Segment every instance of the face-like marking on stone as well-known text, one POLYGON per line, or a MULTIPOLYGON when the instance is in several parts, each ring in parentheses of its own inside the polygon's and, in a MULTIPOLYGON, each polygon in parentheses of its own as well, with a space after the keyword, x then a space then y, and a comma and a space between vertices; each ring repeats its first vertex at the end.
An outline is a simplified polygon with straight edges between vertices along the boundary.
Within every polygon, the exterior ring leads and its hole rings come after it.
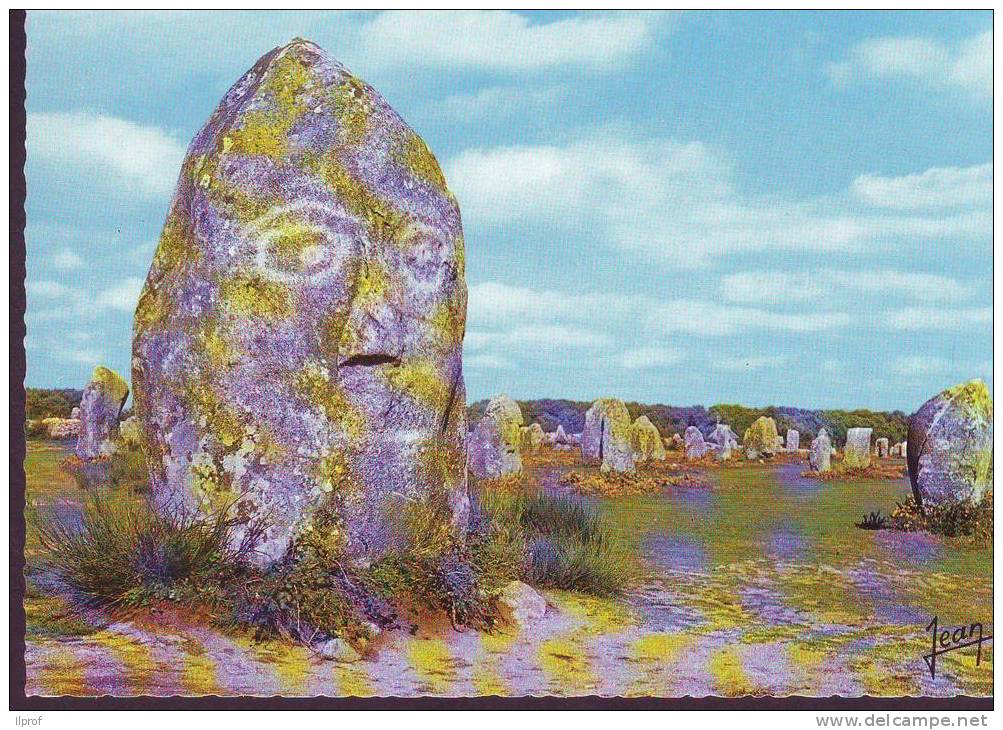
POLYGON ((157 502, 216 508, 228 502, 268 518, 264 561, 277 559, 318 514, 341 521, 349 553, 379 553, 390 535, 387 512, 396 498, 424 499, 443 491, 459 522, 466 513, 465 440, 462 346, 466 303, 462 232, 458 208, 430 151, 379 95, 310 42, 297 41, 267 54, 230 90, 188 150, 169 217, 136 313, 133 376, 157 502))

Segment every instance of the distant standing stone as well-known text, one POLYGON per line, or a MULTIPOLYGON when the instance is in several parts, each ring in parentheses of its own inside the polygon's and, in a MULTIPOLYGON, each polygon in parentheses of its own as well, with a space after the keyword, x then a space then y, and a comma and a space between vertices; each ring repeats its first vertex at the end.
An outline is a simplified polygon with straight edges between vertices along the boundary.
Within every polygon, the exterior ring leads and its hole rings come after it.
POLYGON ((813 471, 818 472, 826 472, 830 470, 831 466, 831 457, 832 449, 831 442, 825 428, 821 428, 816 438, 812 440, 809 452, 809 463, 813 471))
POLYGON ((878 458, 888 458, 889 454, 889 440, 883 437, 878 439, 875 441, 876 453, 878 458))
POLYGON ((857 427, 848 429, 844 451, 844 463, 847 467, 856 468, 862 468, 870 465, 871 457, 871 440, 872 428, 857 427))
POLYGON ((799 431, 792 429, 788 429, 786 436, 786 450, 789 452, 796 452, 799 448, 799 431))
POLYGON ((468 444, 470 470, 476 476, 482 478, 493 478, 522 471, 522 463, 520 454, 521 432, 523 417, 518 404, 507 396, 503 394, 491 399, 484 414, 470 436, 468 444))
POLYGON ((521 446, 529 451, 538 452, 545 440, 545 434, 540 424, 535 422, 529 426, 521 428, 521 446))
POLYGON ((583 460, 586 464, 599 464, 602 471, 635 472, 634 452, 631 440, 631 421, 625 404, 620 399, 604 398, 595 401, 586 414, 584 430, 581 437, 581 448, 583 460))
POLYGON ((91 459, 111 454, 114 450, 112 440, 117 433, 119 418, 129 394, 129 387, 125 380, 115 372, 102 366, 97 366, 94 370, 90 381, 83 392, 80 408, 80 433, 76 446, 76 455, 82 459, 91 459))
POLYGON ((656 427, 647 416, 641 416, 632 423, 632 442, 636 461, 641 462, 652 460, 664 460, 667 455, 660 435, 656 427))
POLYGON ((713 449, 713 445, 706 443, 702 433, 696 426, 688 426, 684 435, 684 440, 686 455, 686 459, 698 459, 704 456, 709 451, 713 449))
POLYGON ((942 505, 956 503, 963 500, 981 501, 986 492, 993 488, 993 403, 986 384, 980 380, 973 380, 948 389, 930 399, 910 418, 907 445, 907 460, 914 497, 920 504, 942 505))
POLYGON ((743 445, 748 453, 750 449, 764 456, 772 456, 778 449, 778 441, 781 449, 783 442, 778 433, 774 419, 766 416, 760 416, 745 432, 743 436, 743 445))

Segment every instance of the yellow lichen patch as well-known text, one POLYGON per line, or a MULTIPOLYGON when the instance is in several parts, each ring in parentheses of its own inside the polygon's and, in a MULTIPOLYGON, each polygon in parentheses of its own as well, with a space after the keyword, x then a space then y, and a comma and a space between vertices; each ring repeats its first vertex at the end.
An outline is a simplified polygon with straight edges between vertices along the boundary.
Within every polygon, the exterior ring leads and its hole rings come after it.
POLYGON ((50 637, 64 639, 76 636, 84 636, 95 632, 99 628, 84 621, 75 608, 61 596, 39 595, 41 596, 26 596, 23 602, 26 624, 26 636, 31 637, 50 637))
POLYGON ((364 416, 354 407, 337 381, 331 378, 328 370, 316 362, 309 362, 294 377, 294 388, 309 403, 321 409, 329 420, 340 428, 350 440, 358 440, 362 436, 365 426, 364 416))
POLYGON ((733 697, 751 694, 755 693, 755 688, 743 668, 741 658, 734 648, 729 647, 715 651, 711 656, 709 662, 709 669, 713 680, 715 692, 722 696, 733 697))
POLYGON ((97 366, 93 371, 91 377, 91 382, 100 385, 103 392, 116 401, 123 401, 127 398, 129 391, 128 385, 122 377, 113 371, 103 366, 97 366))
POLYGON ((581 641, 568 638, 554 638, 543 642, 538 653, 539 662, 550 683, 550 689, 557 694, 568 695, 588 694, 595 691, 597 679, 591 668, 589 660, 581 651, 581 641))
POLYGON ((288 290, 280 284, 266 280, 260 274, 253 273, 249 274, 239 274, 222 282, 220 286, 220 293, 228 309, 237 316, 249 316, 273 319, 287 317, 292 314, 292 305, 288 290))
POLYGON ((216 514, 230 507, 237 496, 232 487, 232 477, 227 471, 222 471, 206 455, 200 460, 193 460, 189 472, 189 483, 192 494, 199 502, 205 511, 216 514))
POLYGON ((79 659, 69 647, 57 646, 47 658, 43 667, 38 674, 43 693, 47 695, 62 696, 85 696, 97 693, 88 685, 85 675, 84 663, 79 659))
POLYGON ((386 376, 390 383, 397 391, 410 397, 419 403, 437 412, 444 408, 449 397, 449 386, 433 363, 429 359, 416 358, 405 362, 399 366, 385 369, 386 376))
POLYGON ((369 306, 384 299, 391 283, 385 271, 378 264, 371 262, 366 262, 360 268, 355 281, 355 295, 353 303, 363 307, 369 306))
POLYGON ((133 637, 104 630, 94 634, 89 638, 99 645, 109 650, 120 660, 124 667, 124 681, 131 694, 147 694, 154 685, 161 679, 166 668, 154 661, 150 647, 133 637))
POLYGON ((332 671, 334 681, 340 696, 365 697, 371 697, 376 695, 376 691, 364 670, 360 668, 340 665, 335 665, 332 671))
POLYGON ((446 301, 435 308, 429 320, 433 333, 444 342, 458 342, 462 340, 464 332, 465 320, 463 314, 452 301, 446 301))
POLYGON ((173 310, 172 303, 168 298, 161 295, 156 285, 147 285, 141 292, 134 315, 134 328, 137 335, 148 332, 158 331, 163 329, 173 310))
POLYGON ((221 327, 207 319, 205 324, 199 334, 202 349, 205 353, 210 367, 217 372, 228 369, 237 357, 232 344, 224 335, 221 327))
POLYGON ((201 646, 195 645, 190 647, 182 662, 180 681, 185 694, 199 696, 220 694, 220 688, 217 678, 217 670, 216 663, 209 657, 201 646))
POLYGON ((394 154, 398 161, 416 177, 431 184, 441 191, 446 191, 446 181, 437 161, 423 140, 415 132, 407 131, 394 154))
POLYGON ((430 693, 435 694, 445 694, 456 678, 456 670, 455 661, 445 642, 440 639, 414 639, 408 642, 407 649, 408 661, 430 693))
POLYGON ((339 125, 338 133, 340 143, 352 145, 361 144, 365 139, 368 123, 372 110, 371 100, 365 84, 355 76, 349 76, 332 91, 332 95, 339 125))
POLYGON ((299 117, 306 111, 305 92, 310 80, 309 70, 291 56, 284 56, 274 62, 261 88, 272 96, 272 105, 250 111, 244 116, 241 127, 230 130, 228 137, 227 153, 254 155, 262 155, 275 159, 284 156, 288 149, 288 134, 299 117))
POLYGON ((344 494, 351 491, 356 484, 343 453, 337 450, 330 452, 318 462, 315 476, 323 491, 331 493, 344 494))
POLYGON ((485 633, 481 635, 482 646, 487 654, 506 654, 515 642, 518 636, 518 631, 497 630, 490 633, 485 633))
POLYGON ((320 228, 312 224, 283 215, 276 218, 269 227, 269 250, 282 266, 289 269, 297 269, 303 265, 303 253, 309 249, 318 245, 324 241, 324 233, 320 228))
POLYGON ((582 621, 581 632, 592 635, 615 633, 636 624, 637 620, 635 614, 621 602, 614 599, 590 596, 566 591, 553 591, 550 595, 553 602, 564 612, 582 621))
POLYGON ((210 384, 193 381, 188 384, 185 393, 186 399, 200 419, 204 417, 207 430, 225 450, 233 450, 243 441, 246 434, 243 423, 236 412, 220 400, 210 384))
POLYGON ((499 671, 493 666, 486 663, 482 663, 475 668, 472 675, 472 682, 478 696, 507 696, 508 692, 507 684, 499 671))
POLYGON ((330 153, 323 157, 305 161, 304 165, 320 176, 350 213, 365 221, 370 235, 374 240, 397 244, 405 242, 411 229, 411 222, 409 216, 389 202, 377 196, 361 181, 353 177, 334 154, 330 153))
POLYGON ((200 252, 193 242, 188 228, 182 215, 172 210, 168 217, 163 230, 154 256, 153 265, 159 275, 172 271, 185 261, 193 262, 198 260, 200 252))
POLYGON ((645 663, 660 662, 670 662, 680 655, 683 650, 692 645, 694 637, 681 634, 653 633, 638 638, 631 646, 631 654, 640 661, 645 663))
POLYGON ((313 654, 304 647, 276 641, 257 642, 245 636, 234 636, 233 640, 238 646, 252 653, 255 659, 272 668, 281 686, 280 695, 301 695, 307 691, 307 683, 314 666, 313 654))

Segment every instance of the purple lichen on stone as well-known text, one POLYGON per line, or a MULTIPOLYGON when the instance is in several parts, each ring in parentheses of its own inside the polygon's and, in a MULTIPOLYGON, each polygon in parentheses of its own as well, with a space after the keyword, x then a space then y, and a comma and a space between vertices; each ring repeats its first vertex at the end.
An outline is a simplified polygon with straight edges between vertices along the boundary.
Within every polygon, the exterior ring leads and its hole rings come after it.
POLYGON ((459 209, 431 152, 379 94, 312 43, 298 39, 265 55, 230 89, 188 149, 162 236, 134 317, 133 383, 156 504, 212 510, 227 508, 265 521, 261 562, 278 560, 304 531, 322 530, 350 556, 370 558, 389 546, 401 501, 445 500, 457 526, 465 523, 468 511, 462 347, 466 310, 463 237, 459 209))

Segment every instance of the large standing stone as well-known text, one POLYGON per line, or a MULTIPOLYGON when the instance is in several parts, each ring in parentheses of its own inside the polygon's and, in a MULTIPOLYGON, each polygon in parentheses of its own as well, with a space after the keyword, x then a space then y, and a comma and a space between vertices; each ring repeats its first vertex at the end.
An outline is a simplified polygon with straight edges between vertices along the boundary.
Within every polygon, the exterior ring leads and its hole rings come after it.
POLYGON ((887 458, 889 455, 889 439, 882 437, 875 440, 876 454, 878 458, 887 458))
POLYGON ((716 446, 716 455, 718 459, 722 461, 730 459, 733 451, 737 450, 738 446, 738 438, 728 424, 722 424, 718 423, 710 435, 708 441, 716 446))
POLYGON ((809 463, 813 471, 818 472, 828 472, 831 468, 832 445, 825 428, 821 428, 816 438, 812 440, 809 452, 809 463))
POLYGON ((800 444, 799 440, 800 436, 799 431, 792 429, 788 429, 786 436, 786 451, 790 452, 794 452, 798 451, 800 444))
POLYGON ((468 443, 470 472, 481 478, 493 478, 522 471, 522 464, 520 452, 523 417, 518 404, 507 396, 503 394, 491 399, 482 417, 471 434, 468 443))
POLYGON ((980 380, 973 380, 948 389, 930 399, 910 418, 906 456, 914 496, 920 504, 948 504, 968 499, 978 502, 993 485, 993 403, 986 384, 980 380))
POLYGON ((782 440, 779 436, 774 419, 766 416, 761 416, 746 430, 743 436, 743 445, 747 452, 751 450, 763 456, 772 456, 778 449, 778 439, 782 445, 782 440))
POLYGON ((97 366, 94 370, 90 381, 83 391, 80 408, 79 435, 76 446, 76 455, 82 459, 91 459, 111 454, 114 450, 112 441, 117 433, 120 414, 129 395, 129 387, 125 380, 115 372, 102 366, 97 366))
POLYGON ((848 428, 843 462, 847 467, 856 468, 862 468, 870 465, 871 453, 870 438, 871 440, 872 428, 848 428))
POLYGON ((586 414, 584 430, 581 437, 581 446, 583 461, 587 464, 600 464, 602 471, 633 472, 635 468, 633 447, 631 441, 631 421, 626 406, 620 399, 604 398, 595 401, 586 414))
POLYGON ((468 513, 462 347, 466 310, 463 239, 459 209, 430 150, 378 93, 312 43, 298 39, 265 55, 231 88, 188 149, 162 236, 134 317, 133 380, 156 504, 216 509, 236 502, 235 513, 260 517, 267 525, 258 551, 264 563, 279 559, 302 531, 317 528, 336 538, 349 558, 379 555, 396 537, 402 503, 443 501, 456 526, 465 525, 468 513))
POLYGON ((651 460, 663 460, 667 457, 658 428, 647 417, 642 415, 635 420, 631 428, 631 435, 634 451, 635 461, 640 462, 651 460))

